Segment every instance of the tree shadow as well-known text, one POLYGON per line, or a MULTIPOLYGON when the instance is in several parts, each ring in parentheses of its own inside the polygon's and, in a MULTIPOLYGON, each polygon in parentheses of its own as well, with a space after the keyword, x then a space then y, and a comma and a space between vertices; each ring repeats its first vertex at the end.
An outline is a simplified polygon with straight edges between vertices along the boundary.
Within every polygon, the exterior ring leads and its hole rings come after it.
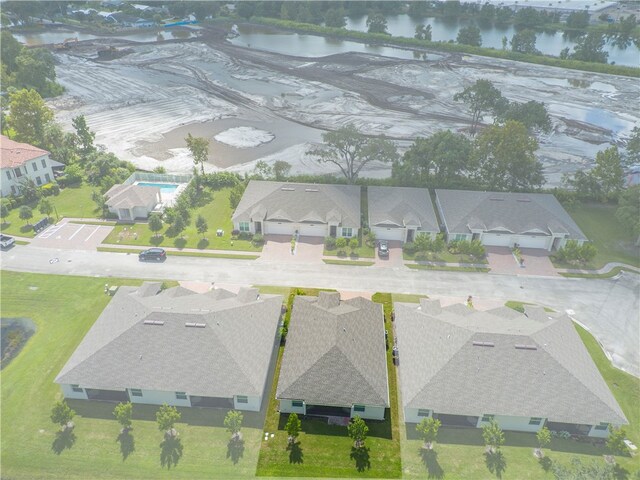
POLYGON ((135 442, 134 438, 128 430, 123 430, 119 435, 116 441, 120 443, 120 449, 122 456, 124 462, 130 454, 135 450, 135 442))
POLYGON ((495 474, 497 478, 502 478, 502 474, 506 468, 506 460, 503 454, 499 449, 493 453, 485 453, 485 463, 488 469, 491 473, 495 474))
POLYGON ((553 462, 550 457, 545 456, 539 459, 538 458, 538 462, 541 467, 545 472, 549 472, 553 464, 553 462))
POLYGON ((70 449, 74 444, 76 440, 76 436, 72 429, 66 429, 65 430, 56 432, 56 437, 52 444, 52 449, 58 456, 66 449, 70 449))
POLYGON ((432 478, 439 479, 444 478, 444 472, 437 459, 437 452, 429 449, 421 448, 420 454, 422 458, 424 464, 427 469, 428 474, 428 478, 432 478))
POLYGON ((31 224, 27 224, 20 227, 20 232, 23 233, 27 233, 31 231, 32 231, 33 227, 31 224))
POLYGON ((164 240, 164 236, 163 235, 159 235, 157 236, 153 235, 150 239, 150 243, 155 246, 161 245, 164 240))
POLYGON ((204 249, 209 246, 210 241, 206 238, 201 238, 198 243, 197 246, 198 249, 204 249))
POLYGON ((160 459, 162 467, 166 467, 170 470, 172 466, 176 467, 183 453, 183 447, 181 443, 181 439, 178 437, 174 437, 166 435, 164 440, 160 443, 161 451, 160 459))
POLYGON ((238 462, 243 456, 244 451, 245 447, 245 443, 243 439, 239 438, 233 438, 229 440, 227 447, 227 452, 226 457, 231 459, 234 465, 238 463, 238 462))
POLYGON ((300 446, 300 442, 288 443, 287 449, 289 452, 289 462, 293 464, 299 464, 303 463, 303 452, 300 446))
POLYGON ((371 467, 369 451, 370 449, 366 447, 360 447, 358 448, 352 447, 351 450, 350 458, 355 461, 356 468, 358 472, 362 472, 365 470, 369 470, 371 467))
POLYGON ((613 469, 613 475, 616 480, 627 480, 629 477, 629 471, 618 464, 616 464, 613 469))
POLYGON ((184 248, 187 242, 187 240, 183 237, 179 237, 174 240, 174 244, 176 248, 182 249, 184 248))

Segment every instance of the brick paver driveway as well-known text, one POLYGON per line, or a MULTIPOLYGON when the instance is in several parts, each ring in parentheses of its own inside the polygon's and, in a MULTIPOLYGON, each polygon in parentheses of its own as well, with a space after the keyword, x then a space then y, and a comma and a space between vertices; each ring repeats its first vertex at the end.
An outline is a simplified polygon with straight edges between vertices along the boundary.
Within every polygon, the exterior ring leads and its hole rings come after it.
POLYGON ((524 260, 524 267, 519 266, 513 255, 511 249, 507 247, 498 247, 488 246, 486 249, 488 262, 493 274, 526 275, 557 276, 556 270, 549 258, 549 252, 537 249, 520 249, 524 260))
POLYGON ((303 263, 307 264, 314 263, 323 263, 322 259, 324 247, 324 239, 319 237, 301 236, 296 246, 295 254, 291 254, 291 236, 287 235, 265 235, 266 241, 259 260, 261 262, 290 263, 303 263))
POLYGON ((389 258, 380 258, 378 254, 378 250, 376 246, 375 253, 375 267, 404 267, 402 246, 402 242, 398 241, 387 241, 389 249, 389 258))

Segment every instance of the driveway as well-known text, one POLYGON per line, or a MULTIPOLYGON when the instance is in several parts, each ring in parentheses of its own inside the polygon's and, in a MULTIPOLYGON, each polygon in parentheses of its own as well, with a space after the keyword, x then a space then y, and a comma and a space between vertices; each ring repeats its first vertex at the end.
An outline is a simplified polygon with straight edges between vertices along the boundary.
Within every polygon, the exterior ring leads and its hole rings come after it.
POLYGON ((62 221, 55 225, 50 226, 38 234, 31 242, 32 246, 63 249, 84 250, 95 250, 109 234, 114 226, 102 225, 93 225, 72 223, 64 218, 62 221))
POLYGON ((271 263, 287 263, 316 264, 323 264, 322 259, 324 248, 324 239, 319 237, 301 236, 296 244, 294 253, 291 252, 291 236, 287 235, 265 235, 265 242, 260 259, 256 261, 271 263))
POLYGON ((519 275, 554 276, 559 276, 549 257, 549 252, 537 249, 521 249, 521 253, 524 260, 523 266, 519 265, 510 248, 508 247, 502 247, 488 246, 486 249, 488 262, 491 269, 491 273, 496 274, 519 275))
POLYGON ((402 246, 402 242, 398 241, 387 241, 389 249, 389 258, 380 258, 378 254, 378 248, 375 249, 375 262, 374 266, 379 267, 384 267, 391 268, 398 267, 402 268, 404 264, 402 246))

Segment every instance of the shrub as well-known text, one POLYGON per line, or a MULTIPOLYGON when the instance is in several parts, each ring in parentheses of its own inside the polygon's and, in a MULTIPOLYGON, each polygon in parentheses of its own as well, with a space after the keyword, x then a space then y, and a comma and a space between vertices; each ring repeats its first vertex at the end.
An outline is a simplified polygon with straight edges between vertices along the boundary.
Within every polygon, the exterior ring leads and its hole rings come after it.
POLYGON ((352 251, 355 251, 359 246, 359 242, 357 238, 356 237, 352 237, 349 242, 349 246, 352 251))
POLYGON ((220 172, 216 173, 209 173, 202 176, 203 184, 212 189, 217 190, 227 187, 234 187, 240 183, 240 178, 235 174, 228 172, 220 172))
POLYGON ((328 250, 332 250, 336 248, 336 238, 334 237, 329 236, 325 238, 325 246, 328 250))
POLYGON ((231 233, 232 237, 238 237, 240 233, 240 231, 236 229, 233 229, 231 233))
POLYGON ((238 237, 238 239, 243 240, 252 240, 253 236, 254 235, 250 232, 239 232, 238 237))
POLYGON ((408 242, 403 245, 403 251, 408 254, 411 255, 415 254, 417 250, 416 244, 412 242, 408 242))
POLYGON ((256 245, 262 245, 264 242, 264 236, 261 234, 254 234, 253 237, 252 242, 256 245))
POLYGON ((60 188, 58 184, 54 183, 43 185, 45 186, 41 187, 41 191, 44 196, 48 196, 57 195, 60 193, 60 188))

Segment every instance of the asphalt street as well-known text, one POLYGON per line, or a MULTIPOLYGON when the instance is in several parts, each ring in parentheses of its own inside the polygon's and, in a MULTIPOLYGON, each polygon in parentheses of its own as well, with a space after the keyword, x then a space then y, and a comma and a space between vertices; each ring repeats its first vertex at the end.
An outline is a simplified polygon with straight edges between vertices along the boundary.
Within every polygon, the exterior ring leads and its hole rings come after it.
POLYGON ((472 297, 480 299, 516 300, 544 305, 559 311, 574 310, 572 317, 585 326, 596 336, 617 366, 640 377, 640 276, 625 272, 621 277, 610 279, 577 279, 456 272, 413 270, 402 267, 388 268, 343 266, 337 265, 284 264, 200 257, 170 257, 163 263, 141 263, 135 255, 79 250, 64 250, 26 246, 16 246, 9 251, 0 253, 1 269, 16 271, 65 275, 201 281, 229 284, 303 286, 361 291, 385 291, 395 293, 418 293, 430 295, 472 297))

